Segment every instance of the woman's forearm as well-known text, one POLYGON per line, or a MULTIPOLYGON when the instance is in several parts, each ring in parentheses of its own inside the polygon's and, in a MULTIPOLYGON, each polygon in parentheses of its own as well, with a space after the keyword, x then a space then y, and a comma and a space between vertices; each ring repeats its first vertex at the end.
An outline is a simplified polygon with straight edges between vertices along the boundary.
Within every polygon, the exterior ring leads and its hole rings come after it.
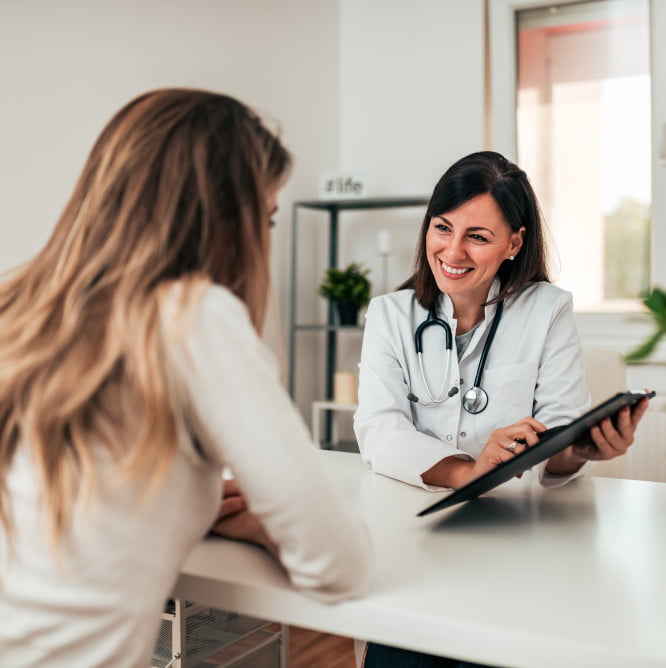
POLYGON ((423 482, 430 485, 457 489, 468 483, 472 477, 472 470, 475 463, 457 456, 450 456, 440 461, 421 475, 423 482))

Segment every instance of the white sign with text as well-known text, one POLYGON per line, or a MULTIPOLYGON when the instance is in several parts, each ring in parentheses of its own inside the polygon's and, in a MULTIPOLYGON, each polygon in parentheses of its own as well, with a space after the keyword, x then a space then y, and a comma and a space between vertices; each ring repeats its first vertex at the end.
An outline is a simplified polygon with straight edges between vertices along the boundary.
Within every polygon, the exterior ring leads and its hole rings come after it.
POLYGON ((366 196, 366 188, 365 175, 358 173, 325 171, 320 174, 320 198, 325 199, 344 199, 361 198, 366 196))

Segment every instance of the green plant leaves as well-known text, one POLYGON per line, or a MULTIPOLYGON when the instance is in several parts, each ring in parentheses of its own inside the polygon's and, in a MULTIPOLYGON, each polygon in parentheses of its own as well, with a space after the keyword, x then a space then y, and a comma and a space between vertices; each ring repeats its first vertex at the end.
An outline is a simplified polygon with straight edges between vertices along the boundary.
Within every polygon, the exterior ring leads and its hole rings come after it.
POLYGON ((628 363, 637 362, 647 358, 656 348, 662 337, 666 335, 666 292, 660 289, 655 287, 643 301, 655 321, 656 327, 656 331, 645 341, 635 349, 628 353, 625 358, 628 363))
POLYGON ((344 269, 332 268, 327 269, 318 290, 318 294, 332 301, 340 303, 354 303, 360 307, 366 305, 369 301, 371 289, 371 284, 367 277, 371 271, 359 263, 352 263, 344 269))
POLYGON ((654 288, 648 296, 643 300, 645 304, 651 312, 661 330, 666 330, 666 292, 665 292, 658 288, 654 288))

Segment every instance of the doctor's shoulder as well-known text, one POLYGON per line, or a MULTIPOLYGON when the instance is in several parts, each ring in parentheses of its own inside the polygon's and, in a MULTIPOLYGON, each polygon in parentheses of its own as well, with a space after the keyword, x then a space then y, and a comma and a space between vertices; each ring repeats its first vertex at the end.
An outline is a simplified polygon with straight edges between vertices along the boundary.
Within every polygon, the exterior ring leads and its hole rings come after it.
POLYGON ((371 299, 365 316, 368 321, 381 319, 386 326, 392 329, 406 325, 411 328, 415 317, 423 319, 423 315, 427 311, 417 302, 414 289, 408 288, 377 296, 371 299))
POLYGON ((549 313, 553 314, 563 309, 573 311, 573 301, 571 292, 544 281, 528 282, 516 293, 507 298, 506 303, 507 309, 521 311, 524 315, 531 314, 544 316, 549 313))

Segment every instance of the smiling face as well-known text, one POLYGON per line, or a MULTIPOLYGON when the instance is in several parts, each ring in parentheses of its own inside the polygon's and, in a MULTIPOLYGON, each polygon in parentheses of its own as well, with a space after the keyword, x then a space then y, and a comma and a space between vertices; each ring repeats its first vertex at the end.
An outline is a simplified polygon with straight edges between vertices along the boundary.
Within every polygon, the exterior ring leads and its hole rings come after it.
POLYGON ((513 233, 493 197, 486 193, 475 197, 453 210, 431 218, 425 241, 427 259, 439 290, 448 294, 451 298, 457 311, 468 308, 477 309, 486 301, 490 287, 501 264, 519 252, 523 242, 524 227, 513 233))

